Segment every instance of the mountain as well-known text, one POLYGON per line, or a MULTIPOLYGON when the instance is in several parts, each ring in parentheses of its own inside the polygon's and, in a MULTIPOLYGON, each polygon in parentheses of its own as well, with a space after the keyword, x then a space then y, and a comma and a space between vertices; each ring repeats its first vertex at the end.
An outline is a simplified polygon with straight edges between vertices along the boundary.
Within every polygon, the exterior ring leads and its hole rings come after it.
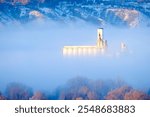
POLYGON ((150 4, 148 1, 144 0, 60 0, 54 0, 56 1, 52 0, 51 1, 47 0, 0 0, 0 26, 4 25, 15 24, 22 24, 35 20, 39 19, 46 20, 53 20, 55 21, 67 23, 69 21, 76 21, 80 20, 98 25, 106 25, 108 24, 116 26, 120 26, 135 27, 141 25, 143 25, 150 26, 150 4))

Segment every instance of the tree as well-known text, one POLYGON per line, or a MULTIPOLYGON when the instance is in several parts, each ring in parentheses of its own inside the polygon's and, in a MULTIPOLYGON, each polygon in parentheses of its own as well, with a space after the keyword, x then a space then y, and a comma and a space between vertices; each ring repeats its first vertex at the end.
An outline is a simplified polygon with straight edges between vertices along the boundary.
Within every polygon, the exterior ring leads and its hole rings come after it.
POLYGON ((8 99, 13 100, 28 100, 32 95, 33 94, 31 88, 28 87, 24 85, 17 83, 11 83, 7 86, 6 91, 6 92, 8 99))
POLYGON ((42 92, 38 91, 34 93, 34 95, 29 99, 32 100, 45 100, 46 98, 46 97, 42 92))
POLYGON ((146 100, 150 99, 150 96, 149 96, 143 92, 135 90, 133 90, 125 94, 124 99, 127 100, 146 100))
POLYGON ((150 96, 149 96, 145 93, 134 89, 128 86, 124 86, 119 88, 118 88, 109 92, 105 98, 105 99, 110 100, 145 100, 150 99, 150 96))
POLYGON ((108 93, 106 97, 105 98, 105 99, 110 100, 123 100, 126 93, 130 92, 132 89, 132 88, 128 86, 125 86, 118 88, 109 92, 108 93))
POLYGON ((77 78, 71 79, 67 84, 67 86, 61 90, 63 91, 60 92, 60 96, 59 99, 74 100, 81 99, 86 100, 90 100, 99 99, 99 96, 98 96, 96 91, 95 90, 93 82, 91 82, 91 80, 84 78, 79 77, 77 78))
POLYGON ((6 99, 1 93, 0 91, 0 100, 5 100, 6 99))
MULTIPOLYGON (((110 90, 110 86, 109 83, 101 80, 95 80, 97 81, 93 81, 92 85, 91 83, 92 87, 92 92, 93 92, 97 95, 97 99, 104 99, 104 97, 108 92, 110 90)), ((112 85, 111 84, 111 86, 112 86, 112 85)))
POLYGON ((85 78, 83 78, 77 77, 79 78, 75 78, 70 80, 69 81, 66 85, 66 87, 61 90, 60 94, 59 99, 72 100, 79 99, 77 98, 87 99, 87 93, 89 90, 89 80, 85 78))

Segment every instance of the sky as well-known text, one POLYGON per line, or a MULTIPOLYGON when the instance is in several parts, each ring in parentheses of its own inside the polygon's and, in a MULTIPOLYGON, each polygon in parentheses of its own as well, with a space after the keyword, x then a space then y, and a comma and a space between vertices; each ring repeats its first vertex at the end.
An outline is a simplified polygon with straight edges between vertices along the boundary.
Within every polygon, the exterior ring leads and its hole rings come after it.
POLYGON ((104 39, 107 40, 108 44, 107 52, 103 55, 97 56, 73 56, 67 57, 63 56, 62 51, 63 46, 68 45, 95 45, 97 37, 97 30, 98 26, 83 22, 80 22, 65 24, 49 21, 45 22, 37 21, 35 22, 29 23, 23 26, 11 26, 0 29, 0 87, 2 90, 5 89, 8 84, 12 82, 17 82, 25 84, 31 87, 36 90, 52 90, 58 86, 63 85, 67 81, 72 78, 79 77, 83 77, 91 79, 105 79, 109 80, 114 79, 122 79, 130 85, 141 89, 150 88, 150 71, 149 73, 150 65, 150 48, 149 44, 150 42, 149 35, 150 31, 148 27, 123 28, 108 26, 103 27, 104 29, 104 39), (123 42, 127 45, 127 52, 123 53, 120 52, 120 43, 123 42))

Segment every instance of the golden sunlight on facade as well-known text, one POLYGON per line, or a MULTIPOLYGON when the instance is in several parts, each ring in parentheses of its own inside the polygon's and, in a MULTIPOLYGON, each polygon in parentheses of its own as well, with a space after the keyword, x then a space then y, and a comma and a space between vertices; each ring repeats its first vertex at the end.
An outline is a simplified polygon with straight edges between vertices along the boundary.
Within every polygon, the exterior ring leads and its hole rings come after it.
POLYGON ((105 40, 103 40, 103 29, 101 28, 100 27, 97 31, 97 40, 96 45, 90 46, 64 46, 63 51, 63 55, 95 55, 99 53, 102 53, 106 50, 107 46, 107 41, 105 40))

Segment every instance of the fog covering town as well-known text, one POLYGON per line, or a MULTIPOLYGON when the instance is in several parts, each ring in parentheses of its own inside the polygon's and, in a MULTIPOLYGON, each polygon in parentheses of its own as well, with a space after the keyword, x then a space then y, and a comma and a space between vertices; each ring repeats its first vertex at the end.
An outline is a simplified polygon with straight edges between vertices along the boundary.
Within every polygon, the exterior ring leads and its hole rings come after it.
MULTIPOLYGON (((57 24, 49 22, 45 24, 38 25, 34 23, 27 25, 23 27, 8 27, 1 31, 0 56, 1 54, 0 63, 0 84, 1 90, 8 99, 21 99, 18 97, 14 97, 16 93, 22 94, 21 91, 25 93, 40 91, 43 93, 54 95, 58 94, 60 96, 52 96, 53 98, 56 97, 56 99, 74 99, 78 98, 89 99, 104 99, 108 92, 116 89, 117 88, 124 88, 116 90, 124 90, 119 93, 125 92, 129 93, 136 91, 136 90, 141 91, 144 93, 148 93, 150 81, 149 80, 150 73, 149 72, 149 63, 148 61, 150 56, 149 40, 148 36, 149 32, 148 28, 140 27, 132 29, 124 28, 104 27, 104 37, 108 42, 108 46, 107 51, 104 55, 96 56, 80 56, 64 57, 62 53, 62 49, 64 45, 82 45, 86 44, 88 45, 95 44, 97 27, 86 23, 79 22, 75 24, 69 25, 57 24), (127 52, 120 52, 120 42, 125 42, 128 48, 127 52), (97 97, 88 98, 86 92, 89 92, 89 95, 93 95, 97 97), (79 91, 75 89, 79 87, 79 91), (72 95, 68 97, 64 95, 72 95), (72 90, 66 90, 66 88, 70 89, 72 90), (51 27, 46 26, 49 24, 51 27), (26 87, 30 87, 29 89, 26 87), (55 92, 55 90, 59 90, 55 92)), ((32 93, 30 97, 32 99, 32 93)))
POLYGON ((147 21, 146 23, 141 21, 137 23, 137 18, 130 20, 131 22, 127 25, 123 23, 119 25, 111 23, 105 20, 103 24, 92 23, 88 21, 80 19, 75 20, 68 20, 65 22, 56 21, 49 19, 38 18, 24 24, 12 23, 12 22, 8 25, 3 22, 0 29, 0 99, 16 100, 27 99, 65 99, 100 99, 119 99, 123 100, 150 99, 150 82, 149 78, 150 74, 149 70, 150 68, 149 59, 150 59, 149 20, 147 17, 142 15, 141 18, 147 21), (107 51, 101 55, 95 56, 63 56, 62 51, 63 46, 68 45, 95 45, 97 37, 97 28, 103 27, 104 31, 104 38, 108 43, 107 51), (125 43, 127 47, 126 51, 122 52, 120 46, 121 41, 125 43))

